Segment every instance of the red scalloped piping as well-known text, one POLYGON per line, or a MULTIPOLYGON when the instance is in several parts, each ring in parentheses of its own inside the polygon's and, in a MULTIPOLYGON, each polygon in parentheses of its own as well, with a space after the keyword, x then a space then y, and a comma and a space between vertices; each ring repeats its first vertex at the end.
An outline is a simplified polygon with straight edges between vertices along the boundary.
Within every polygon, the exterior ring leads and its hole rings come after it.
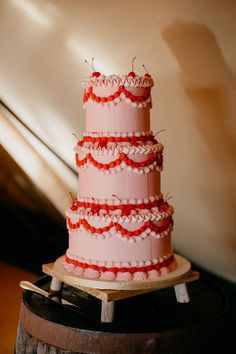
POLYGON ((172 224, 173 226, 173 220, 171 216, 169 216, 169 217, 161 221, 162 225, 160 226, 157 225, 149 221, 145 222, 144 223, 140 228, 134 231, 126 230, 128 229, 123 228, 120 224, 111 222, 109 225, 101 228, 96 228, 88 223, 86 219, 82 219, 77 222, 78 223, 72 223, 71 219, 67 217, 67 223, 68 227, 70 230, 74 230, 79 228, 82 226, 89 232, 92 234, 97 234, 99 235, 105 233, 103 232, 107 232, 114 227, 118 233, 119 232, 122 236, 128 237, 127 238, 133 237, 137 237, 142 233, 146 231, 148 227, 149 228, 157 234, 159 234, 163 232, 168 229, 172 224))
POLYGON ((152 202, 151 202, 136 204, 122 204, 116 205, 100 204, 89 202, 82 202, 77 200, 71 207, 70 210, 75 211, 79 208, 91 209, 88 211, 93 214, 98 214, 100 210, 112 211, 121 210, 121 214, 124 215, 129 215, 131 211, 137 210, 141 210, 145 209, 150 210, 155 207, 157 207, 158 208, 160 212, 164 212, 168 210, 169 206, 169 205, 166 201, 165 203, 163 198, 159 199, 152 202))
POLYGON ((76 164, 78 167, 82 167, 84 165, 89 162, 94 166, 100 169, 109 170, 107 169, 113 168, 120 165, 123 160, 127 165, 132 167, 133 168, 142 168, 151 165, 155 160, 160 168, 161 167, 162 167, 163 158, 162 157, 162 153, 160 153, 160 157, 156 156, 154 153, 150 153, 148 156, 147 160, 141 162, 137 162, 132 160, 124 153, 120 153, 119 157, 115 160, 110 162, 111 163, 101 163, 95 160, 90 153, 87 154, 84 159, 80 160, 79 161, 78 153, 76 153, 75 156, 76 164))
POLYGON ((84 95, 83 100, 85 104, 90 98, 94 101, 98 103, 105 103, 110 102, 119 97, 122 93, 133 102, 136 102, 141 103, 146 100, 150 97, 150 91, 151 91, 150 87, 146 88, 145 87, 144 93, 143 95, 137 96, 132 94, 122 85, 123 86, 119 86, 118 90, 113 94, 106 97, 100 97, 93 93, 93 88, 92 86, 88 88, 88 90, 84 89, 84 95))
POLYGON ((161 268, 170 266, 173 261, 174 263, 174 255, 173 255, 166 260, 163 261, 163 262, 147 266, 139 267, 108 267, 85 263, 74 260, 70 258, 66 255, 65 259, 66 263, 71 264, 76 267, 80 267, 84 269, 88 268, 102 272, 106 272, 104 271, 116 273, 119 272, 128 272, 134 274, 132 273, 139 272, 147 272, 153 270, 160 270, 161 268))
POLYGON ((132 145, 136 146, 140 145, 139 142, 145 142, 150 141, 154 143, 154 144, 158 144, 158 142, 153 135, 148 135, 150 136, 142 136, 138 137, 134 136, 130 137, 96 137, 86 136, 77 143, 78 146, 83 146, 85 142, 94 143, 98 143, 99 148, 100 147, 106 147, 108 142, 109 143, 114 143, 127 142, 131 144, 132 145))

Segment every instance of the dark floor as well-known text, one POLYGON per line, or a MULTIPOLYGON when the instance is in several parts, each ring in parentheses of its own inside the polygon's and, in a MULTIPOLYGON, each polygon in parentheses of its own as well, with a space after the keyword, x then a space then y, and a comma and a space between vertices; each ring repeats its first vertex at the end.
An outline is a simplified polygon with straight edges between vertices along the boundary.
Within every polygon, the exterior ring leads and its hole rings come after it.
POLYGON ((0 260, 0 277, 1 281, 0 302, 0 334, 0 354, 14 354, 14 349, 18 324, 20 307, 22 296, 22 290, 19 286, 19 283, 21 280, 34 281, 37 279, 37 275, 22 268, 18 266, 14 266, 9 263, 0 260))

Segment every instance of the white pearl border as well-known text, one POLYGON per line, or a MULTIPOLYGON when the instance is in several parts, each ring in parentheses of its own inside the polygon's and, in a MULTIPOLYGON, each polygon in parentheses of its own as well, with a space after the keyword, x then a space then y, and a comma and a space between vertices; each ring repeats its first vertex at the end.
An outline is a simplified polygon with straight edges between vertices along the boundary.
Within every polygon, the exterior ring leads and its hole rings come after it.
POLYGON ((98 204, 118 205, 123 204, 135 204, 133 205, 139 204, 143 204, 152 202, 157 201, 163 198, 163 194, 161 193, 158 195, 152 196, 144 198, 134 198, 130 199, 114 198, 108 198, 100 199, 94 198, 84 197, 77 195, 77 200, 80 202, 84 202, 98 204))
POLYGON ((102 137, 117 137, 115 138, 122 137, 135 137, 148 136, 152 136, 154 132, 150 131, 143 131, 141 132, 84 132, 83 135, 84 137, 88 136, 89 137, 95 137, 93 138, 102 137))

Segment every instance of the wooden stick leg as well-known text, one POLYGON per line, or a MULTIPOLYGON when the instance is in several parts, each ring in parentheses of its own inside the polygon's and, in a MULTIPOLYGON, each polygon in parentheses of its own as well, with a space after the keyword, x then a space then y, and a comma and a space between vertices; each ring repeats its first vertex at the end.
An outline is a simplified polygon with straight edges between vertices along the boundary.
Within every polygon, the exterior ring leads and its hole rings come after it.
POLYGON ((174 286, 175 293, 177 301, 177 302, 184 303, 188 303, 190 300, 186 284, 185 283, 181 283, 174 286))
POLYGON ((102 300, 101 313, 101 322, 109 323, 113 321, 114 319, 114 301, 106 301, 102 300))
POLYGON ((61 302, 60 296, 57 295, 59 295, 61 291, 63 286, 63 282, 59 280, 54 276, 53 276, 51 281, 50 288, 49 292, 52 294, 55 294, 55 296, 53 296, 54 300, 58 302, 61 302))

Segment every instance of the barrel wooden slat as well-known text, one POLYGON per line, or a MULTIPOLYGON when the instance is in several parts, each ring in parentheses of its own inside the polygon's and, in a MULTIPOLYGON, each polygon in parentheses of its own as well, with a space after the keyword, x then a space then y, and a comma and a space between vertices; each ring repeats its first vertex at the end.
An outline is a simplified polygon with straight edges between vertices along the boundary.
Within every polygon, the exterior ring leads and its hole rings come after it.
POLYGON ((18 333, 18 340, 17 344, 16 353, 21 354, 40 354, 38 353, 45 354, 70 354, 73 352, 63 349, 57 348, 47 343, 43 342, 37 338, 32 336, 29 332, 27 332, 21 324, 19 324, 18 333))

